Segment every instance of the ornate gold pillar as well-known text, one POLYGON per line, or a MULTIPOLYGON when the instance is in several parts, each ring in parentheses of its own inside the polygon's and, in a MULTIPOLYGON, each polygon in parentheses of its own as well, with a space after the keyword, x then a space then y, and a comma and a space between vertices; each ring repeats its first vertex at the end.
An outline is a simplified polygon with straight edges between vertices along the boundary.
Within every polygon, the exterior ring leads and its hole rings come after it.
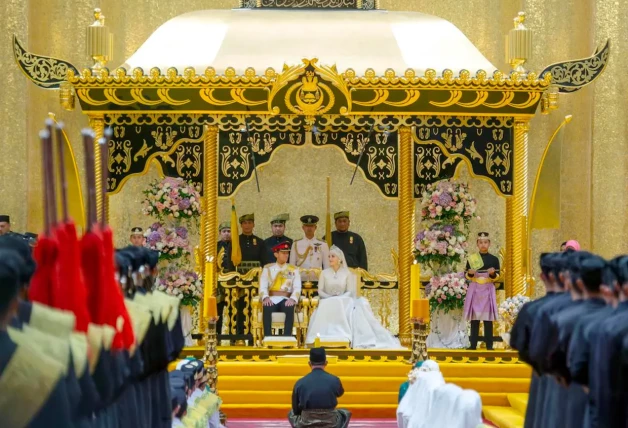
POLYGON ((514 158, 513 167, 513 195, 506 200, 506 257, 505 264, 506 272, 505 285, 506 297, 524 293, 525 288, 527 255, 526 240, 528 213, 528 136, 529 124, 527 120, 516 120, 514 130, 514 147, 513 154, 514 158))
MULTIPOLYGON (((202 264, 205 266, 201 268, 205 279, 210 277, 213 282, 211 289, 215 292, 217 284, 216 263, 204 263, 208 260, 216 257, 216 244, 218 236, 218 138, 218 127, 214 126, 205 126, 204 149, 204 162, 203 166, 204 170, 203 185, 203 215, 201 218, 201 234, 202 264), (207 268, 212 269, 212 272, 205 272, 207 268)), ((199 322, 202 327, 199 331, 206 331, 203 301, 199 307, 199 322)))
POLYGON ((398 247, 399 251, 398 268, 399 275, 398 279, 399 307, 399 335, 402 345, 409 346, 411 342, 410 308, 411 304, 411 266, 413 262, 413 241, 415 233, 415 206, 413 184, 414 145, 412 135, 412 127, 400 127, 399 132, 399 141, 398 145, 399 155, 398 204, 398 247))
MULTIPOLYGON (((94 163, 95 161, 94 169, 95 173, 96 201, 96 210, 97 220, 100 221, 101 219, 102 206, 103 204, 100 191, 102 178, 101 159, 99 141, 104 135, 104 127, 105 123, 103 114, 89 114, 89 125, 93 130, 95 134, 94 143, 94 163)), ((107 215, 108 218, 108 211, 106 211, 107 215)))

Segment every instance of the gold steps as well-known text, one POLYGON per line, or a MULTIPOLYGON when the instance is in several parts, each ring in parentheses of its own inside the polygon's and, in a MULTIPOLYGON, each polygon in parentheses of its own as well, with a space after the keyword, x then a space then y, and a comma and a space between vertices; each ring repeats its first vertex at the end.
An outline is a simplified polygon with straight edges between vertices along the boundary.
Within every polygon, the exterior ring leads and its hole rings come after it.
POLYGON ((528 400, 529 395, 526 393, 517 393, 513 394, 508 394, 507 398, 511 407, 518 411, 521 414, 525 416, 528 400))
POLYGON ((511 407, 483 406, 483 414, 485 419, 489 420, 499 428, 522 428, 524 425, 524 417, 518 411, 511 407))
MULTIPOLYGON (((276 361, 223 361, 218 363, 218 390, 223 400, 222 410, 232 418, 262 417, 267 418, 284 418, 290 410, 292 390, 295 383, 310 371, 308 364, 276 361)), ((346 394, 339 399, 339 405, 351 411, 356 418, 395 418, 399 387, 406 379, 411 366, 402 362, 394 361, 381 362, 372 360, 367 362, 349 361, 340 361, 328 364, 327 371, 340 377, 346 394)), ((475 363, 441 362, 440 368, 447 382, 454 383, 464 388, 473 389, 480 393, 484 405, 503 419, 517 422, 514 404, 520 407, 521 394, 529 390, 530 368, 524 364, 512 363, 475 363), (512 395, 512 404, 508 399, 512 395)), ((504 425, 513 428, 517 425, 504 425)))

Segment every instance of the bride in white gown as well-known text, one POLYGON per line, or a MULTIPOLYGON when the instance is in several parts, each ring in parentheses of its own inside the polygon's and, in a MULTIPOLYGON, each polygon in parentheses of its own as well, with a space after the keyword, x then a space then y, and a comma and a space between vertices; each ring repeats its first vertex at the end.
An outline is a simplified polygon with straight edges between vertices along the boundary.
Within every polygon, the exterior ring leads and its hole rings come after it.
POLYGON ((357 280, 355 275, 348 269, 343 251, 333 245, 329 252, 330 268, 325 269, 321 272, 318 284, 319 304, 310 321, 306 341, 308 345, 313 344, 317 334, 323 339, 337 340, 346 339, 350 341, 352 348, 373 349, 398 349, 402 348, 398 339, 382 326, 375 317, 367 300, 363 297, 357 298, 357 280))

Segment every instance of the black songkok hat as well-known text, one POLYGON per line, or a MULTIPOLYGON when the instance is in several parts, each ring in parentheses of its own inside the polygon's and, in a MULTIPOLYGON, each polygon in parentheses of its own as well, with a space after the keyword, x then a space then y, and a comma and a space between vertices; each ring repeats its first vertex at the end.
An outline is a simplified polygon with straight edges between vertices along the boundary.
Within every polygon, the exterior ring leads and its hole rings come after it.
POLYGON ((622 255, 624 256, 619 256, 610 261, 609 265, 610 265, 617 282, 621 285, 628 283, 628 255, 622 255))
POLYGON ((553 265, 554 267, 554 261, 555 255, 552 253, 542 253, 540 256, 540 265, 542 272, 546 275, 548 275, 552 270, 553 265))
POLYGON ((310 362, 313 364, 324 364, 326 361, 326 352, 324 348, 311 348, 310 351, 310 362))
POLYGON ((10 250, 15 252, 22 258, 23 262, 21 266, 20 280, 22 284, 28 284, 36 268, 36 264, 32 256, 32 250, 27 241, 16 236, 10 235, 2 235, 0 238, 0 248, 10 250))
POLYGON ((5 222, 10 223, 10 216, 6 215, 0 215, 0 222, 5 222))
POLYGON ((608 267, 607 263, 601 256, 590 254, 586 254, 581 257, 579 265, 579 275, 585 286, 589 290, 594 291, 598 291, 603 281, 603 276, 608 267))

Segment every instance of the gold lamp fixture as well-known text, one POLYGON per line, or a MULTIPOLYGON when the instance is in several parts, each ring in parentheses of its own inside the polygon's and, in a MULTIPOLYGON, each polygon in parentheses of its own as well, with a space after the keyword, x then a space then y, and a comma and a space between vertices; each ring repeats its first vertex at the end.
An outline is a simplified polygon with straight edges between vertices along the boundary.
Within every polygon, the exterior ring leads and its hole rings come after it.
POLYGON ((525 20, 525 12, 519 12, 518 15, 514 19, 514 28, 510 30, 506 37, 506 60, 511 66, 513 71, 517 72, 523 77, 527 76, 527 72, 523 66, 530 58, 532 54, 532 31, 526 28, 524 24, 525 20))
POLYGON ((96 8, 94 11, 95 22, 87 27, 86 35, 87 39, 86 47, 87 51, 87 55, 93 59, 94 63, 91 69, 95 72, 99 71, 106 67, 106 63, 113 57, 113 35, 105 24, 105 17, 100 8, 96 8))

